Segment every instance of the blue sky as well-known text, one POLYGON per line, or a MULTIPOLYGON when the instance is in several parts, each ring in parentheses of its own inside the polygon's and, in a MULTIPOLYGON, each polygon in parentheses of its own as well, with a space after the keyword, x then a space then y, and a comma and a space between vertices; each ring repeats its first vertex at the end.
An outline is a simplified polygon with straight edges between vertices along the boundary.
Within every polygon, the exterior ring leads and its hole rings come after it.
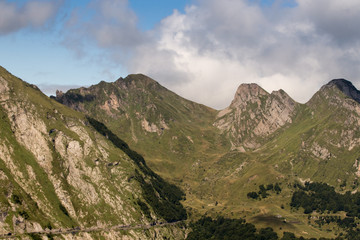
MULTIPOLYGON (((85 8, 92 2, 88 0, 74 1, 66 0, 58 10, 58 15, 51 19, 50 23, 46 22, 38 29, 25 26, 17 31, 11 32, 0 36, 0 65, 4 67, 19 77, 31 83, 38 84, 45 89, 48 86, 56 85, 75 86, 95 84, 101 80, 114 81, 118 77, 128 74, 126 70, 121 65, 113 67, 114 63, 108 62, 109 68, 106 73, 103 68, 98 68, 96 63, 90 58, 78 58, 72 51, 62 44, 63 39, 62 32, 62 28, 71 12, 79 8, 85 8)), ((154 1, 134 0, 130 0, 128 4, 131 9, 135 12, 138 18, 138 26, 141 31, 148 31, 158 24, 164 18, 172 14, 174 10, 184 11, 185 6, 191 3, 191 0, 158 0, 154 1)), ((32 2, 27 0, 16 0, 14 1, 1 1, 7 4, 13 4, 19 8, 23 7, 25 3, 32 2)), ((101 54, 101 49, 88 48, 93 56, 101 54)), ((52 90, 46 92, 50 95, 52 90)))
POLYGON ((145 0, 130 0, 129 3, 132 10, 136 12, 139 20, 139 27, 143 30, 150 30, 156 25, 164 18, 172 14, 173 10, 176 9, 183 12, 185 7, 194 2, 191 0, 157 0, 153 1, 145 0))
POLYGON ((66 90, 72 87, 87 86, 97 83, 102 80, 113 81, 130 73, 144 73, 182 96, 218 109, 222 109, 230 104, 237 87, 242 83, 255 82, 268 91, 283 89, 298 102, 305 102, 324 84, 334 78, 347 78, 359 87, 360 83, 360 32, 355 23, 360 22, 360 2, 356 0, 221 0, 82 0, 78 1, 64 0, 0 0, 0 64, 15 75, 30 83, 36 84, 47 94, 54 94, 56 89, 66 90))

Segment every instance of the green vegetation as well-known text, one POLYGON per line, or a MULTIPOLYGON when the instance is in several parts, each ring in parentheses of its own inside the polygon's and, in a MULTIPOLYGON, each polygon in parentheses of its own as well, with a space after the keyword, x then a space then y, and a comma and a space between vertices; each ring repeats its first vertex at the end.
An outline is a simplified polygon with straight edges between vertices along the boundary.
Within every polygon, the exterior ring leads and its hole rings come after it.
POLYGON ((347 216, 354 217, 360 217, 360 193, 356 193, 352 194, 349 190, 344 194, 337 193, 334 188, 325 183, 320 183, 314 182, 312 183, 306 182, 304 187, 298 184, 294 185, 300 190, 295 191, 292 196, 290 205, 295 208, 303 207, 306 214, 315 211, 323 212, 326 211, 331 211, 335 213, 339 211, 345 211, 347 214, 347 216))
POLYGON ((261 229, 258 234, 254 225, 246 222, 242 219, 230 219, 219 217, 214 220, 209 217, 203 217, 196 222, 190 225, 192 232, 190 232, 187 239, 190 240, 205 240, 212 239, 216 240, 225 239, 250 239, 248 240, 255 239, 253 240, 262 239, 270 239, 268 240, 278 239, 277 234, 271 229, 261 229))
POLYGON ((137 203, 140 207, 145 216, 149 219, 151 219, 151 215, 150 210, 146 203, 145 203, 139 199, 138 198, 137 203))
POLYGON ((247 193, 247 197, 249 198, 256 199, 263 199, 269 196, 270 194, 267 192, 270 191, 277 193, 275 194, 280 194, 281 190, 282 190, 279 183, 276 183, 275 186, 273 184, 269 184, 265 187, 264 185, 259 185, 259 191, 257 192, 251 192, 247 193))
MULTIPOLYGON (((242 219, 231 219, 220 217, 213 219, 209 217, 203 217, 190 225, 192 230, 189 234, 187 238, 189 240, 233 240, 243 239, 250 240, 275 240, 279 239, 284 240, 305 240, 306 238, 301 237, 297 237, 292 233, 288 232, 284 232, 282 238, 279 238, 278 234, 274 232, 272 228, 262 228, 257 230, 253 224, 249 223, 242 219)), ((324 240, 326 238, 319 238, 324 240)), ((310 238, 314 240, 316 238, 310 238)))
POLYGON ((106 137, 117 147, 123 151, 143 170, 147 169, 150 173, 152 171, 148 169, 142 156, 136 152, 130 149, 127 143, 126 143, 116 135, 112 132, 102 123, 90 117, 87 117, 88 122, 89 121, 90 125, 94 127, 98 132, 106 137))
POLYGON ((353 194, 349 191, 344 194, 337 193, 334 188, 324 183, 313 182, 313 183, 306 182, 304 186, 297 184, 294 186, 299 189, 293 193, 290 205, 295 208, 304 207, 304 213, 309 214, 315 211, 323 213, 326 211, 336 213, 340 211, 345 211, 347 216, 342 219, 340 217, 332 216, 322 216, 314 222, 320 227, 326 224, 335 223, 340 227, 346 230, 345 239, 360 239, 360 232, 358 228, 360 213, 360 193, 355 193, 353 194))
MULTIPOLYGON (((67 94, 66 102, 67 100, 69 105, 77 102, 81 102, 81 103, 85 102, 89 102, 94 100, 95 98, 95 96, 90 94, 88 94, 84 96, 78 93, 70 92, 72 93, 67 94)), ((65 104, 64 102, 58 101, 61 103, 65 104)))
MULTIPOLYGON (((155 200, 166 206, 161 211, 176 215, 164 217, 170 221, 187 218, 186 211, 179 202, 185 195, 179 189, 167 183, 152 171, 144 162, 142 156, 133 151, 126 145, 120 148, 96 132, 93 127, 89 126, 84 115, 50 99, 33 86, 24 82, 10 74, 0 67, 0 73, 1 91, 0 120, 0 218, 2 222, 1 232, 18 233, 25 229, 39 228, 58 229, 74 228, 80 224, 85 227, 97 227, 100 222, 102 226, 112 226, 124 224, 147 224, 155 212, 157 219, 162 218, 160 214, 161 210, 155 211, 142 194, 142 185, 136 179, 144 178, 144 184, 150 184, 149 188, 158 187, 152 192, 159 198, 155 200), (135 168, 140 176, 135 179, 135 168), (172 204, 171 211, 165 208, 172 204), (142 202, 136 201, 139 197, 142 202)), ((161 236, 164 232, 170 236, 175 236, 168 228, 174 228, 181 236, 182 232, 175 225, 155 231, 161 236)), ((26 234, 26 229, 24 236, 20 234, 20 238, 38 239, 45 236, 41 234, 26 234)), ((104 233, 88 233, 96 239, 105 239, 104 233)), ((144 233, 139 230, 132 237, 145 237, 144 233)), ((146 234, 151 237, 154 231, 149 229, 146 234)), ((120 143, 120 139, 111 139, 115 142, 120 143)), ((90 98, 85 98, 80 101, 90 101, 90 98)), ((113 232, 114 237, 119 233, 113 232)), ((52 239, 51 233, 47 237, 52 239)))
MULTIPOLYGON (((263 227, 269 224, 280 234, 285 230, 289 232, 294 229, 296 236, 305 232, 310 236, 319 236, 334 237, 336 231, 320 229, 307 224, 306 216, 300 216, 293 212, 289 205, 293 189, 287 183, 307 179, 326 182, 343 191, 357 189, 359 185, 356 174, 357 169, 354 164, 360 154, 360 147, 351 143, 351 138, 360 138, 360 132, 356 124, 357 113, 347 107, 343 102, 346 97, 342 92, 334 88, 323 88, 307 104, 293 103, 282 90, 279 94, 261 95, 253 101, 248 102, 243 110, 239 124, 229 123, 235 133, 230 135, 215 128, 214 122, 228 119, 220 112, 189 101, 178 96, 144 75, 138 74, 121 79, 113 83, 102 82, 88 88, 71 90, 64 94, 61 101, 66 103, 67 97, 74 109, 84 111, 92 118, 104 123, 110 131, 124 140, 129 146, 122 143, 117 144, 130 156, 134 154, 127 149, 134 149, 146 158, 147 165, 162 177, 179 186, 186 192, 186 200, 182 203, 197 216, 208 213, 213 216, 242 217, 263 227), (269 110, 277 100, 286 105, 295 104, 295 109, 290 121, 270 135, 256 136, 250 128, 270 116, 269 110), (291 223, 281 224, 282 229, 277 228, 268 221, 260 220, 269 216, 273 217, 280 215, 291 219, 291 223), (248 149, 244 144, 244 150, 239 146, 245 138, 250 144, 248 149), (238 132, 244 135, 242 140, 236 137, 238 132), (250 146, 254 143, 261 143, 255 149, 250 146), (87 95, 95 96, 85 101, 87 95), (349 140, 342 138, 348 134, 349 140)), ((149 180, 144 176, 138 177, 138 181, 149 184, 149 180)), ((132 157, 140 163, 143 158, 135 155, 132 157)), ((140 164, 140 176, 145 168, 140 164)), ((142 183, 142 188, 147 189, 146 185, 142 183)), ((110 139, 112 135, 105 135, 110 139)), ((149 196, 154 195, 149 191, 149 196)))
POLYGON ((28 234, 32 240, 42 240, 42 238, 39 234, 33 233, 29 233, 31 234, 28 234))
POLYGON ((67 216, 69 216, 69 214, 66 208, 60 203, 59 206, 60 210, 67 216))
POLYGON ((21 206, 22 202, 19 196, 15 194, 14 193, 11 197, 12 201, 16 204, 20 204, 21 206))

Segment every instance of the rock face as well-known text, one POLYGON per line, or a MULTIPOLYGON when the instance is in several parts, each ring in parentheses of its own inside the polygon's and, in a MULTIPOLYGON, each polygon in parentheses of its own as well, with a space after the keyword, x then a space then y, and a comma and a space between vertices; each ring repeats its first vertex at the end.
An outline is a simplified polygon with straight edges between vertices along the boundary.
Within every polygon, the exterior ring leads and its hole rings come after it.
MULTIPOLYGON (((4 69, 0 67, 0 193, 0 234, 12 233, 24 233, 34 231, 41 231, 47 228, 64 229, 77 226, 81 229, 90 228, 104 228, 104 232, 94 234, 90 232, 81 234, 80 238, 97 239, 101 236, 107 239, 123 239, 123 234, 110 229, 116 225, 146 225, 153 221, 163 221, 164 217, 149 201, 148 195, 144 195, 143 182, 159 182, 160 187, 165 183, 149 169, 144 162, 141 166, 125 152, 91 126, 85 116, 66 107, 47 97, 31 85, 21 81, 13 76, 4 69)), ((150 230, 149 234, 172 236, 176 237, 174 233, 181 239, 183 235, 176 227, 157 230, 150 230)), ((142 231, 129 231, 126 239, 144 239, 149 237, 142 231)), ((162 203, 166 205, 164 193, 153 189, 154 193, 162 203)), ((64 235, 67 240, 77 236, 64 235)), ((173 197, 179 200, 179 196, 173 196, 169 193, 173 197)), ((168 183, 167 187, 173 188, 168 183)))
POLYGON ((232 148, 241 150, 250 149, 255 149, 259 147, 263 139, 282 127, 287 123, 291 123, 294 112, 298 104, 286 94, 283 90, 275 91, 270 94, 256 84, 241 84, 237 90, 234 99, 229 107, 219 112, 216 120, 214 124, 216 126, 231 139, 232 148))

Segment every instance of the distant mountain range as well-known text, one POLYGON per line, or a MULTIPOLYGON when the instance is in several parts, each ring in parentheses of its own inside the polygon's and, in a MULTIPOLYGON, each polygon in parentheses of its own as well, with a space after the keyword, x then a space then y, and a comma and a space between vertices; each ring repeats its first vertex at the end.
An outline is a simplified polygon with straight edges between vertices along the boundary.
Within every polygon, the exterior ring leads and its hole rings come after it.
MULTIPOLYGON (((290 207, 291 198, 297 184, 308 182, 322 182, 331 185, 340 193, 348 191, 355 193, 359 190, 360 163, 360 93, 348 80, 336 79, 325 85, 305 104, 298 103, 282 90, 269 93, 256 84, 244 84, 240 85, 230 106, 220 111, 187 100, 168 90, 152 79, 142 74, 133 74, 110 83, 101 82, 88 88, 71 89, 65 93, 58 91, 55 97, 48 98, 33 85, 25 83, 1 68, 0 73, 0 178, 3 194, 0 198, 0 234, 50 228, 80 228, 138 224, 146 226, 159 222, 180 222, 188 219, 193 220, 205 215, 214 217, 243 218, 259 227, 272 227, 281 237, 284 232, 293 232, 296 236, 334 238, 344 230, 334 227, 318 227, 311 222, 309 215, 290 207), (252 198, 250 192, 263 193, 261 200, 252 198), (276 186, 281 190, 275 190, 270 186, 276 186)), ((127 232, 129 238, 185 238, 188 230, 173 224, 147 230, 132 230, 127 232)), ((81 232, 83 238, 93 238, 120 239, 122 232, 108 230, 95 233, 81 232)))

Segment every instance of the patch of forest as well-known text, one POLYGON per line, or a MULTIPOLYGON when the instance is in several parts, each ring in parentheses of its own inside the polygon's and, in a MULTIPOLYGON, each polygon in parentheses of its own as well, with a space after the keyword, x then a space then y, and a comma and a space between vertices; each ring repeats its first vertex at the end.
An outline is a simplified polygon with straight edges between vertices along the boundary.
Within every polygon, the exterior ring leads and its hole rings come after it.
POLYGON ((247 193, 247 197, 250 198, 254 199, 258 199, 260 200, 266 198, 270 195, 269 192, 274 192, 277 194, 279 194, 282 190, 279 183, 275 183, 275 185, 273 184, 268 184, 267 186, 261 185, 259 185, 259 191, 257 192, 251 192, 247 193))
MULTIPOLYGON (((277 239, 286 240, 307 240, 303 237, 297 237, 292 233, 288 232, 284 232, 282 237, 280 238, 277 233, 273 231, 271 227, 265 228, 257 229, 253 224, 249 223, 242 219, 231 219, 220 217, 213 219, 210 217, 203 217, 196 222, 189 224, 192 230, 189 234, 187 238, 189 240, 235 240, 241 239, 254 240, 279 240, 277 239)), ((311 238, 311 240, 316 240, 315 238, 311 238)), ((320 238, 321 240, 325 240, 325 238, 320 238)))
POLYGON ((293 185, 297 190, 293 194, 291 201, 290 206, 295 208, 304 207, 304 213, 307 214, 312 212, 317 211, 322 213, 326 211, 330 211, 335 213, 341 211, 345 211, 348 217, 360 217, 360 193, 355 193, 353 194, 349 191, 344 194, 337 193, 334 187, 330 186, 325 183, 320 183, 314 182, 312 183, 306 182, 304 186, 297 184, 293 185))
POLYGON ((321 213, 336 213, 340 211, 346 212, 346 217, 342 219, 342 218, 334 216, 321 216, 318 220, 314 221, 320 226, 331 223, 335 223, 346 231, 345 239, 360 239, 359 219, 360 217, 360 192, 352 193, 348 191, 344 194, 336 192, 334 187, 330 186, 325 183, 311 182, 313 183, 307 182, 303 185, 299 184, 293 184, 296 190, 292 196, 290 206, 297 209, 301 207, 304 209, 304 213, 309 215, 315 211, 321 213))

